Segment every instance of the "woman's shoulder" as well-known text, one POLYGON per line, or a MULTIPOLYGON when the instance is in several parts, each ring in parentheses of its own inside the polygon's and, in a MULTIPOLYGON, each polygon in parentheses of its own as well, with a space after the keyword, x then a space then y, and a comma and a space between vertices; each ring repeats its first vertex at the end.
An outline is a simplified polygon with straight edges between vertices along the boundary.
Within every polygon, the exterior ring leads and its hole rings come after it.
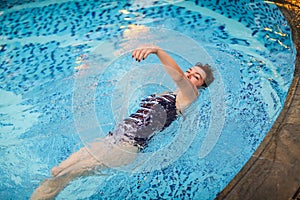
POLYGON ((196 97, 195 95, 195 98, 185 97, 187 96, 183 95, 181 91, 179 90, 176 95, 176 106, 177 110, 181 111, 179 112, 184 112, 185 109, 190 105, 191 105, 191 103, 197 99, 198 95, 198 93, 196 97))

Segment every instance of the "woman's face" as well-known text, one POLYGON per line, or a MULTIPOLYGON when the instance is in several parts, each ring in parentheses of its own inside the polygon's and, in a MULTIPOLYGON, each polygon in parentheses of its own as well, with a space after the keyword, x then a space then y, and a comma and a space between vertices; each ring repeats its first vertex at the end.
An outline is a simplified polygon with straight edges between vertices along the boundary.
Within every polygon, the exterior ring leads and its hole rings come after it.
POLYGON ((205 82, 206 77, 206 73, 199 67, 195 66, 191 68, 190 68, 185 72, 185 76, 191 81, 191 83, 197 87, 198 87, 202 86, 205 82))

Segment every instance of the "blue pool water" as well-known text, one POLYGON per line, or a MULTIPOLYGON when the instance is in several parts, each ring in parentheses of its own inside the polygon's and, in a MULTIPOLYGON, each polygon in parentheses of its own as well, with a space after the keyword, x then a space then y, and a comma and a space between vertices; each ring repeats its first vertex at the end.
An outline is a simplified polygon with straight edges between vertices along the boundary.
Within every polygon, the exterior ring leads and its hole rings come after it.
POLYGON ((295 54, 289 26, 276 6, 262 1, 243 0, 237 1, 214 0, 208 1, 183 1, 179 0, 149 1, 104 1, 65 0, 7 1, 0 4, 0 150, 1 154, 0 167, 1 176, 0 185, 0 199, 27 199, 42 180, 50 176, 51 169, 88 142, 98 137, 103 137, 119 121, 137 108, 136 103, 143 97, 154 92, 161 92, 175 88, 156 58, 151 56, 145 62, 137 63, 131 59, 131 50, 140 44, 153 43, 161 46, 170 53, 184 70, 198 61, 211 64, 215 71, 216 80, 209 89, 201 91, 198 100, 175 122, 168 128, 154 137, 132 165, 127 168, 105 170, 102 175, 81 178, 73 182, 59 194, 58 199, 212 199, 226 186, 245 164, 268 132, 282 108, 293 76, 295 54))

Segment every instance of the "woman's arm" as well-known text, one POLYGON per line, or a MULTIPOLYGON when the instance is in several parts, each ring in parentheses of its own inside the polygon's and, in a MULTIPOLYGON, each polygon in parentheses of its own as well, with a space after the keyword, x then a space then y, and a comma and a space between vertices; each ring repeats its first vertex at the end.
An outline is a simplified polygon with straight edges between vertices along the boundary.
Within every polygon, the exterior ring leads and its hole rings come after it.
POLYGON ((139 61, 139 62, 147 58, 149 54, 156 54, 174 81, 179 81, 184 77, 184 73, 180 68, 176 62, 174 61, 172 57, 168 55, 165 51, 160 48, 156 46, 145 46, 143 47, 138 48, 133 52, 132 57, 139 61))
POLYGON ((188 101, 188 103, 190 103, 196 99, 198 95, 198 93, 197 89, 187 78, 184 74, 184 73, 173 58, 170 55, 160 48, 156 46, 146 46, 138 48, 133 52, 132 57, 139 61, 139 62, 147 58, 149 54, 156 54, 160 60, 168 74, 169 74, 174 81, 177 86, 178 86, 180 95, 184 95, 182 97, 184 101, 188 101))

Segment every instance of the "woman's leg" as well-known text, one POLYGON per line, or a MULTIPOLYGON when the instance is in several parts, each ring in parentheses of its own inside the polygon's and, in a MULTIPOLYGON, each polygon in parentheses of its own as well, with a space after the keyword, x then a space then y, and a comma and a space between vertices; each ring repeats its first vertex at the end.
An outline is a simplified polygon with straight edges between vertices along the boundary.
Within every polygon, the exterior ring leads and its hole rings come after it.
POLYGON ((51 173, 53 177, 59 176, 63 174, 60 174, 68 168, 81 161, 81 160, 88 159, 92 159, 90 153, 89 153, 87 148, 85 146, 78 151, 74 153, 69 157, 65 160, 61 162, 58 166, 52 168, 51 173))
POLYGON ((92 143, 89 148, 84 147, 64 161, 57 167, 52 170, 53 175, 50 179, 46 179, 35 191, 30 199, 48 199, 55 198, 61 190, 62 190, 73 180, 78 177, 91 175, 96 171, 110 167, 118 167, 129 164, 134 161, 138 148, 127 143, 113 143, 114 141, 108 138, 92 143))
POLYGON ((88 176, 93 174, 93 169, 101 167, 101 165, 93 165, 95 164, 92 159, 91 161, 90 159, 90 163, 88 159, 87 158, 86 162, 89 162, 89 167, 85 166, 79 166, 79 163, 74 165, 73 167, 69 167, 61 173, 63 174, 61 175, 52 177, 43 181, 37 189, 35 190, 30 199, 34 200, 49 199, 54 199, 59 193, 61 191, 67 186, 70 182, 78 177, 88 176))

